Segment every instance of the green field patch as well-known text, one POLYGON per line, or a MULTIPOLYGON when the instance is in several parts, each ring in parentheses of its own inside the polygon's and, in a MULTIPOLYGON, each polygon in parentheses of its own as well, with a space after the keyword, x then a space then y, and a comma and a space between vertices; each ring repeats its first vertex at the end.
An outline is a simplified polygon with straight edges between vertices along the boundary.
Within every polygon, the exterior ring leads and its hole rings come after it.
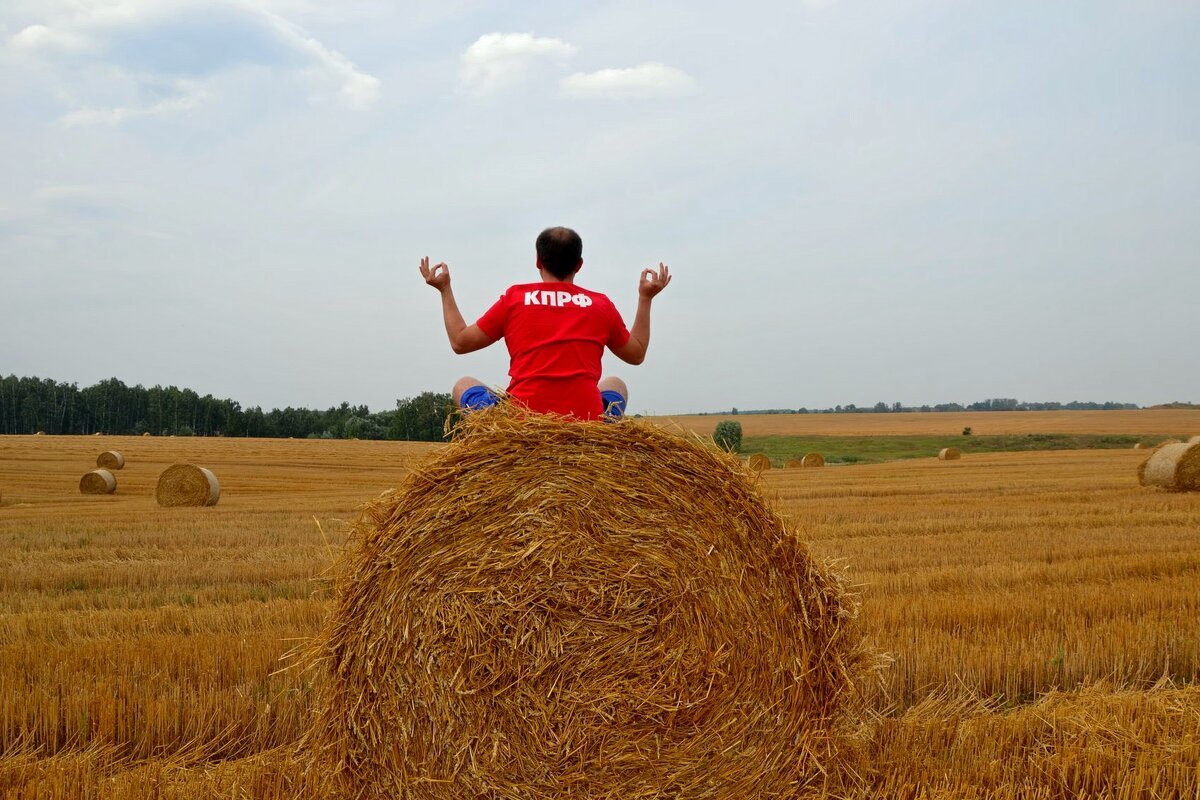
POLYGON ((744 437, 741 450, 743 456, 755 453, 764 453, 771 459, 773 467, 782 467, 789 459, 797 459, 810 452, 820 453, 828 464, 878 463, 904 459, 936 457, 942 448, 956 447, 964 454, 1053 450, 1104 449, 1129 449, 1139 442, 1152 446, 1169 437, 1105 434, 1028 434, 1024 435, 920 436, 792 436, 780 435, 744 437))

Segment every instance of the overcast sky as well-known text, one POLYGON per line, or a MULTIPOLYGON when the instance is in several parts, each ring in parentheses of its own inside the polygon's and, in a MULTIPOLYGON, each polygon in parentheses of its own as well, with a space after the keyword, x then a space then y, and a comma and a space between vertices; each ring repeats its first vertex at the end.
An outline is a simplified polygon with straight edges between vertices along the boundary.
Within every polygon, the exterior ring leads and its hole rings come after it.
POLYGON ((381 410, 424 390, 445 390, 463 373, 506 384, 504 346, 455 357, 444 337, 437 294, 419 279, 419 257, 448 261, 463 315, 473 322, 509 284, 536 280, 533 243, 542 227, 568 224, 583 235, 585 264, 578 283, 610 294, 631 324, 640 269, 666 261, 676 278, 654 304, 651 351, 641 367, 605 362, 632 385, 631 412, 667 413, 742 408, 966 402, 997 396, 1034 400, 1200 401, 1200 3, 1183 0, 662 2, 497 3, 339 0, 3 0, 0 10, 0 372, 90 384, 104 378, 184 387, 253 405, 326 407, 344 400, 381 410))

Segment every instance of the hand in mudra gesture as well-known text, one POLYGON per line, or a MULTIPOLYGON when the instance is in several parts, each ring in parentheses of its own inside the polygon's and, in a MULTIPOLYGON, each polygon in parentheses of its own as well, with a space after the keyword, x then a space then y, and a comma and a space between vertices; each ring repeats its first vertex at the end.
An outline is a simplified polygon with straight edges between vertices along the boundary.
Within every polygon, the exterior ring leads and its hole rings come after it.
POLYGON ((639 284, 639 296, 646 299, 651 299, 664 289, 669 283, 671 279, 668 266, 660 262, 658 270, 647 268, 642 271, 639 284))
POLYGON ((425 282, 436 289, 440 292, 449 287, 450 283, 450 277, 448 264, 441 262, 431 267, 429 261, 429 257, 422 257, 420 264, 420 271, 425 282))

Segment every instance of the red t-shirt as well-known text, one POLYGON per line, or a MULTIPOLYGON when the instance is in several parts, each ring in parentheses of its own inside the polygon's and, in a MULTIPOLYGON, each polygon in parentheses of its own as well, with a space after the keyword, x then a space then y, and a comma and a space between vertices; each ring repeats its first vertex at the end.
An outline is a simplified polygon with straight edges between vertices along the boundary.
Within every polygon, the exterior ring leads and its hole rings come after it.
POLYGON ((509 395, 535 412, 571 415, 583 419, 594 419, 603 415, 602 402, 597 384, 601 376, 601 360, 605 346, 618 349, 628 341, 629 333, 618 311, 606 295, 590 291, 570 283, 538 283, 511 286, 476 323, 483 332, 494 340, 504 337, 511 358, 509 395))

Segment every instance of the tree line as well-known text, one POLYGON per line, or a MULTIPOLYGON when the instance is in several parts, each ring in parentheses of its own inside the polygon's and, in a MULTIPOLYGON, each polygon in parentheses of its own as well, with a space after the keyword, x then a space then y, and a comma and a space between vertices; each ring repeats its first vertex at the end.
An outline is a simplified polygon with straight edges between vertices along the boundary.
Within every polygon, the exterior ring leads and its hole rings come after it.
POLYGON ((356 406, 346 403, 323 410, 290 407, 265 411, 259 406, 244 408, 235 401, 172 386, 129 386, 114 377, 86 387, 44 379, 11 375, 0 378, 0 434, 76 434, 208 436, 389 439, 432 442, 443 439, 445 422, 452 409, 450 394, 429 392, 396 401, 396 408, 372 413, 366 405, 356 406))

